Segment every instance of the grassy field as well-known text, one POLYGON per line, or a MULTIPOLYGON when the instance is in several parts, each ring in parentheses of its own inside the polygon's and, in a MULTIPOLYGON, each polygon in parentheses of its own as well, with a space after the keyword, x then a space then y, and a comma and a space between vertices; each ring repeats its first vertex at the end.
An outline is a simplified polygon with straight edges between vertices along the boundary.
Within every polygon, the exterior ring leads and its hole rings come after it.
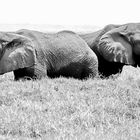
POLYGON ((140 140, 140 72, 140 68, 125 67, 122 73, 111 77, 107 79, 102 79, 98 78, 94 79, 89 78, 88 80, 83 81, 72 79, 61 78, 53 79, 45 79, 34 81, 13 81, 13 74, 4 75, 0 77, 0 140, 30 140, 34 139, 49 140, 140 140))

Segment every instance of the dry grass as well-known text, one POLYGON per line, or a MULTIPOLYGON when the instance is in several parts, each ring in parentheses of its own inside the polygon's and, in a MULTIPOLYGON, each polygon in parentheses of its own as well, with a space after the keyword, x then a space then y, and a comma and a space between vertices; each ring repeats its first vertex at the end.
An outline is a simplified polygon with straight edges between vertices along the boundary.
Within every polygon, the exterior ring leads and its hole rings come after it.
POLYGON ((140 140, 140 79, 138 76, 139 68, 126 67, 121 75, 115 76, 117 78, 101 79, 90 79, 83 81, 72 79, 61 78, 55 79, 44 79, 36 81, 19 81, 17 82, 13 81, 11 75, 1 76, 0 81, 0 135, 0 139, 5 140, 24 140, 28 139, 30 140, 34 139, 51 140, 57 139, 64 140, 133 140, 140 140))

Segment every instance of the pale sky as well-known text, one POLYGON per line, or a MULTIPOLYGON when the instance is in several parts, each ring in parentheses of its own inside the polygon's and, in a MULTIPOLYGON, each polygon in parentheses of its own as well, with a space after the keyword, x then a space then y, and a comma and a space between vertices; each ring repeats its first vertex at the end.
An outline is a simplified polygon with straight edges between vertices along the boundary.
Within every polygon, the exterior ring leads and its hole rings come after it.
POLYGON ((140 22, 140 0, 0 0, 0 30, 14 30, 20 28, 29 28, 33 27, 37 29, 46 30, 53 28, 54 25, 59 25, 60 29, 64 27, 69 27, 68 29, 79 28, 80 29, 85 27, 88 30, 95 26, 96 27, 102 27, 108 24, 122 24, 130 22, 140 22))

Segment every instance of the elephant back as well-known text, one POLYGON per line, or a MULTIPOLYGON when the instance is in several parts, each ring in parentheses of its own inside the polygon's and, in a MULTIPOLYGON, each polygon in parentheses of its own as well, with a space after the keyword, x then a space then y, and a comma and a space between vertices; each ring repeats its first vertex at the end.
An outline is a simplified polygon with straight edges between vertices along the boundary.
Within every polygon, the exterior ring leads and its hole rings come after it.
POLYGON ((76 33, 72 31, 68 30, 62 30, 64 31, 60 31, 56 34, 64 34, 62 35, 66 34, 68 35, 71 34, 75 34, 76 36, 76 33))

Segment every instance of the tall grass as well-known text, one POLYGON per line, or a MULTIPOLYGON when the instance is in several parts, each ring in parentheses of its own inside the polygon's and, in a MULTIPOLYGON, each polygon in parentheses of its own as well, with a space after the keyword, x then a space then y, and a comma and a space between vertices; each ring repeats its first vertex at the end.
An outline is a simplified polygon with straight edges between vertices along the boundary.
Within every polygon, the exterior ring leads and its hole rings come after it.
POLYGON ((60 78, 52 79, 45 78, 41 80, 31 81, 13 81, 13 77, 9 75, 7 76, 2 76, 0 79, 0 136, 1 139, 15 140, 26 139, 37 139, 48 140, 52 139, 69 140, 139 140, 140 138, 140 80, 138 76, 139 72, 139 68, 126 67, 121 74, 116 75, 111 77, 107 79, 102 79, 98 78, 94 79, 90 78, 87 80, 82 81, 70 78, 70 79, 65 78, 61 77, 60 78))

